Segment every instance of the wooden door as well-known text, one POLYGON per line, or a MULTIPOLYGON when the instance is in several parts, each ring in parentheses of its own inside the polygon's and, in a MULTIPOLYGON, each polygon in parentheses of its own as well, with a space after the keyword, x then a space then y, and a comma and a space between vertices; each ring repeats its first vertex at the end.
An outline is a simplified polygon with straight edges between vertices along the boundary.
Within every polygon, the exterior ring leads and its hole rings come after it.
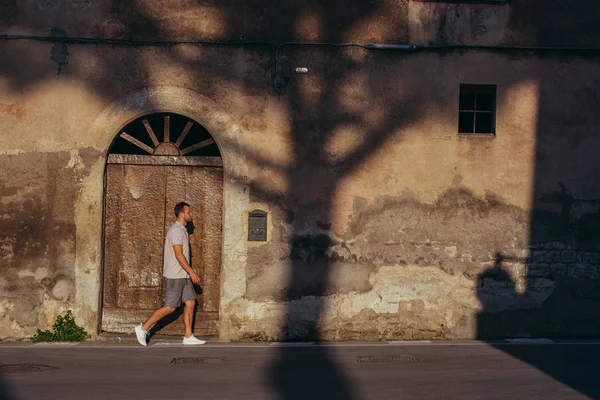
MULTIPOLYGON (((201 278, 201 284, 197 291, 198 306, 195 318, 194 332, 198 335, 217 335, 220 288, 222 194, 222 168, 201 166, 109 164, 107 168, 105 202, 104 233, 104 267, 102 313, 102 331, 132 333, 133 326, 147 319, 154 310, 164 305, 163 254, 165 233, 175 220, 173 209, 177 202, 184 201, 190 204, 193 215, 193 230, 190 235, 191 265, 201 278)), ((158 326, 161 334, 183 334, 182 318, 179 310, 158 326)))

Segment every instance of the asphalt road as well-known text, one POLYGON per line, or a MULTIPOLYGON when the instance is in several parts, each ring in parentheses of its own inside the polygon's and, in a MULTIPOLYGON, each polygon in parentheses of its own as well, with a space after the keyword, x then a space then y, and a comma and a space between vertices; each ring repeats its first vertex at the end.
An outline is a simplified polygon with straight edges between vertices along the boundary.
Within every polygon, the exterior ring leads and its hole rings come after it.
POLYGON ((431 343, 405 343, 306 345, 260 344, 256 345, 212 344, 190 348, 178 344, 160 343, 145 348, 134 344, 86 343, 75 345, 0 344, 0 400, 49 399, 267 399, 300 400, 342 399, 347 400, 372 399, 600 399, 600 342, 494 344, 471 342, 435 342, 431 343))

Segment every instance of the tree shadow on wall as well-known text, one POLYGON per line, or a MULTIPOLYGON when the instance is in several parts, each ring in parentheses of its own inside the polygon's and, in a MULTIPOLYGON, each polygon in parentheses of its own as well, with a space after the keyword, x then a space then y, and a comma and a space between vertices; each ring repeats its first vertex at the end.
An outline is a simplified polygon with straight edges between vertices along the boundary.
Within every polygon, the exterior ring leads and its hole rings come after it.
MULTIPOLYGON (((332 243, 327 236, 321 235, 301 244, 296 236, 292 246, 292 275, 289 285, 285 320, 280 336, 281 341, 320 341, 320 320, 325 304, 324 297, 328 282, 329 260, 326 253, 332 243), (306 261, 296 253, 307 245, 313 247, 310 256, 313 283, 308 290, 302 283, 306 281, 307 267, 306 261), (312 302, 305 297, 310 296, 312 291, 312 302)), ((312 399, 331 399, 350 400, 358 397, 356 390, 344 372, 333 359, 327 347, 317 346, 309 348, 297 347, 288 347, 284 345, 280 349, 277 359, 270 371, 272 382, 282 399, 291 400, 312 399)))
MULTIPOLYGON (((331 57, 329 64, 323 69, 324 61, 296 54, 292 60, 308 61, 314 82, 323 81, 323 85, 290 86, 285 94, 276 99, 288 108, 291 127, 292 162, 284 173, 287 202, 299 201, 289 207, 299 216, 303 209, 314 207, 294 220, 289 259, 292 274, 284 300, 286 307, 281 340, 321 340, 320 327, 332 266, 326 250, 332 244, 313 227, 319 219, 328 224, 332 218, 331 206, 340 183, 368 157, 382 147, 393 133, 422 116, 418 109, 435 98, 435 93, 424 93, 419 81, 423 79, 422 67, 415 75, 397 75, 371 80, 373 70, 387 61, 380 56, 331 57), (332 163, 325 149, 340 128, 353 125, 364 133, 365 143, 358 143, 359 151, 351 152, 343 159, 332 163), (348 77, 358 78, 366 71, 368 85, 348 90, 348 77), (365 93, 372 96, 355 110, 347 106, 354 98, 365 93), (364 114, 379 112, 385 120, 373 127, 364 114), (309 269, 313 283, 305 286, 309 269), (404 90, 415 95, 401 97, 404 90), (309 255, 302 255, 306 248, 312 249, 309 255), (394 93, 386 100, 386 92, 394 93), (392 115, 401 115, 395 121, 392 115), (411 82, 419 83, 411 88, 411 82)), ((375 16, 386 15, 391 3, 363 2, 340 7, 309 0, 300 5, 295 2, 247 2, 245 10, 233 1, 214 2, 223 18, 223 38, 234 38, 253 30, 245 28, 252 24, 259 24, 258 35, 275 41, 296 40, 297 23, 311 11, 324 28, 319 40, 342 42, 351 32, 375 16)), ((554 293, 537 308, 524 311, 517 305, 530 301, 546 282, 538 279, 527 283, 527 294, 518 294, 500 256, 492 267, 481 276, 482 286, 479 293, 484 309, 478 320, 478 334, 480 338, 527 334, 536 335, 546 332, 551 307, 564 307, 568 316, 568 309, 554 293), (505 312, 507 296, 517 303, 505 312)), ((325 348, 307 350, 281 347, 271 371, 271 382, 281 398, 356 398, 348 379, 325 348)), ((61 76, 83 83, 104 100, 112 101, 128 90, 154 85, 152 60, 145 65, 139 51, 128 51, 125 59, 106 46, 95 60, 94 76, 86 75, 88 69, 65 68, 61 76), (115 71, 122 76, 120 92, 108 83, 114 79, 115 71)), ((214 88, 231 85, 255 96, 268 96, 267 89, 253 87, 254 83, 228 64, 219 63, 210 57, 184 57, 178 46, 167 50, 171 60, 183 69, 196 72, 188 83, 166 80, 166 84, 189 86, 214 98, 222 98, 223 93, 214 88), (204 84, 200 76, 209 77, 215 86, 204 84)), ((55 79, 56 69, 46 67, 42 76, 37 65, 49 58, 35 46, 12 46, 0 48, 3 70, 15 90, 19 92, 45 79, 55 79)), ((170 28, 162 26, 163 16, 149 13, 150 8, 138 2, 115 2, 111 16, 122 21, 127 38, 169 38, 170 28)), ((561 155, 547 157, 551 161, 574 159, 565 146, 555 146, 561 155)), ((551 175, 552 168, 545 170, 537 156, 536 177, 540 182, 551 175)), ((376 40, 402 43, 406 37, 399 33, 392 37, 376 36, 376 40)), ((256 67, 269 69, 273 61, 267 55, 256 61, 256 67)), ((540 360, 520 356, 552 374, 551 366, 540 360)), ((558 370, 557 376, 577 388, 577 384, 558 370)), ((387 55, 391 63, 401 64, 401 55, 387 55)), ((591 70, 579 76, 594 77, 597 71, 591 70)), ((398 31, 407 31, 408 23, 397 25, 398 31)), ((537 79, 536 75, 521 75, 518 79, 537 79)), ((408 21, 407 15, 394 15, 400 21, 408 21)), ((71 54, 76 54, 80 47, 70 45, 71 54)), ((555 121, 547 117, 540 111, 540 120, 555 121)), ((598 168, 587 168, 595 174, 598 168)), ((256 167, 262 160, 254 159, 256 167)), ((539 134, 538 143, 545 139, 539 134)))
POLYGON ((483 309, 477 316, 477 338, 486 341, 495 348, 533 366, 546 374, 593 399, 600 399, 600 387, 597 383, 598 370, 600 370, 599 351, 596 346, 586 348, 586 351, 573 351, 573 345, 552 345, 542 340, 550 336, 560 336, 560 324, 569 319, 568 315, 570 307, 566 304, 561 283, 554 283, 548 279, 536 275, 542 275, 543 271, 535 272, 529 263, 529 271, 524 278, 526 287, 524 291, 517 290, 517 283, 513 277, 516 271, 510 271, 520 260, 504 257, 500 254, 496 254, 495 262, 477 277, 477 295, 483 309), (517 342, 505 343, 497 339, 514 338, 517 342))
MULTIPOLYGON (((251 185, 251 195, 262 201, 278 203, 283 214, 291 216, 280 244, 288 249, 281 262, 290 268, 281 303, 285 308, 277 339, 287 344, 281 345, 268 371, 270 384, 276 389, 277 398, 288 400, 313 399, 338 399, 349 400, 361 397, 358 386, 336 360, 331 348, 325 346, 291 347, 288 342, 318 342, 340 338, 336 332, 324 332, 323 321, 333 288, 331 279, 335 261, 331 253, 335 236, 335 214, 344 181, 390 142, 399 138, 401 129, 422 116, 424 103, 418 101, 420 71, 408 68, 406 80, 397 83, 386 71, 387 65, 397 65, 407 55, 399 53, 368 53, 364 49, 336 48, 328 49, 329 62, 316 63, 314 58, 324 56, 306 48, 286 48, 285 57, 295 65, 312 65, 311 78, 292 80, 280 97, 289 109, 291 162, 284 169, 285 192, 277 200, 262 185, 251 185), (344 128, 360 132, 350 148, 335 148, 335 142, 343 137, 344 128), (375 80, 375 70, 381 73, 375 80)), ((384 12, 386 3, 360 3, 348 8, 326 7, 317 2, 310 1, 302 7, 312 6, 320 12, 319 19, 324 23, 322 36, 335 43, 344 43, 345 30, 340 28, 354 26, 384 12)), ((287 1, 290 12, 298 18, 290 27, 301 21, 302 11, 287 1)))
MULTIPOLYGON (((306 88, 301 85, 289 85, 287 95, 295 118, 291 122, 291 137, 293 145, 293 161, 286 171, 287 190, 282 197, 281 212, 291 216, 282 244, 290 250, 281 262, 289 264, 290 274, 282 300, 285 309, 282 326, 277 338, 282 341, 316 342, 341 338, 333 328, 324 336, 322 322, 330 296, 335 292, 331 279, 336 262, 332 253, 333 241, 337 236, 333 228, 336 199, 345 180, 394 137, 400 129, 421 116, 421 103, 415 100, 416 90, 407 89, 403 96, 392 98, 378 92, 378 87, 366 84, 361 95, 383 108, 385 103, 389 108, 380 111, 383 117, 374 118, 364 102, 357 111, 348 111, 347 100, 343 95, 353 73, 364 75, 370 68, 369 64, 376 65, 383 62, 398 62, 402 55, 373 56, 375 60, 368 58, 362 62, 352 62, 352 55, 339 50, 338 59, 347 57, 347 64, 340 62, 337 67, 323 72, 322 92, 328 94, 314 104, 304 101, 306 88), (345 154, 334 156, 327 150, 343 125, 354 125, 361 130, 360 142, 345 154)), ((281 346, 277 356, 269 370, 270 379, 281 399, 352 399, 360 397, 358 389, 335 360, 331 350, 324 346, 316 346, 309 349, 281 346)), ((252 196, 266 196, 265 201, 273 201, 269 194, 261 193, 259 187, 251 186, 252 196)))

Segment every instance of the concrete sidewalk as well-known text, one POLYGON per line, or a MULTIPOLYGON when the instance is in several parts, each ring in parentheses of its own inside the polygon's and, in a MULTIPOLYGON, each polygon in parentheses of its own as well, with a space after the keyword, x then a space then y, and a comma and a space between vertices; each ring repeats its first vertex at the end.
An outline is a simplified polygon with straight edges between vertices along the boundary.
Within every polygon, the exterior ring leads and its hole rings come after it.
POLYGON ((454 342, 310 343, 211 343, 201 346, 186 346, 170 340, 144 347, 136 343, 90 342, 75 344, 0 343, 0 400, 43 399, 247 399, 323 400, 328 399, 400 399, 405 400, 420 399, 600 399, 598 372, 600 368, 600 341, 571 341, 558 343, 543 341, 528 343, 523 341, 488 343, 474 341, 454 342))
MULTIPOLYGON (((214 337, 201 337, 208 342, 201 347, 267 347, 274 346, 297 347, 317 346, 338 347, 391 346, 498 346, 521 345, 600 345, 600 339, 559 339, 537 338, 510 338, 486 341, 476 340, 418 340, 366 342, 353 341, 349 342, 278 342, 270 341, 262 342, 250 341, 228 342, 220 342, 214 337)), ((46 342, 34 343, 30 341, 8 342, 0 342, 0 349, 14 347, 96 347, 140 347, 134 334, 104 334, 99 336, 94 340, 90 340, 83 342, 46 342)), ((182 336, 166 335, 156 335, 151 337, 147 347, 158 346, 175 346, 190 347, 182 345, 182 336)))

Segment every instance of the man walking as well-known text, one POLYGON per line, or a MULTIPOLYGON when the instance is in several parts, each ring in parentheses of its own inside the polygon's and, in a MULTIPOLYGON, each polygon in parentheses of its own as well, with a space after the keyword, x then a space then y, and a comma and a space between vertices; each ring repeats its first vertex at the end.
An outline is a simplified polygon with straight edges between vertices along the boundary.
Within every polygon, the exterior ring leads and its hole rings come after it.
POLYGON ((200 284, 200 277, 190 268, 190 249, 188 232, 185 227, 192 219, 192 213, 189 205, 183 201, 176 205, 174 211, 177 220, 169 229, 166 236, 164 248, 164 266, 163 275, 165 280, 166 294, 165 306, 156 310, 147 321, 135 327, 135 332, 139 343, 143 346, 147 346, 147 334, 150 328, 160 320, 171 313, 184 302, 185 306, 183 314, 184 318, 185 335, 183 339, 183 345, 203 345, 205 341, 196 338, 192 332, 192 322, 196 296, 193 284, 200 284))

